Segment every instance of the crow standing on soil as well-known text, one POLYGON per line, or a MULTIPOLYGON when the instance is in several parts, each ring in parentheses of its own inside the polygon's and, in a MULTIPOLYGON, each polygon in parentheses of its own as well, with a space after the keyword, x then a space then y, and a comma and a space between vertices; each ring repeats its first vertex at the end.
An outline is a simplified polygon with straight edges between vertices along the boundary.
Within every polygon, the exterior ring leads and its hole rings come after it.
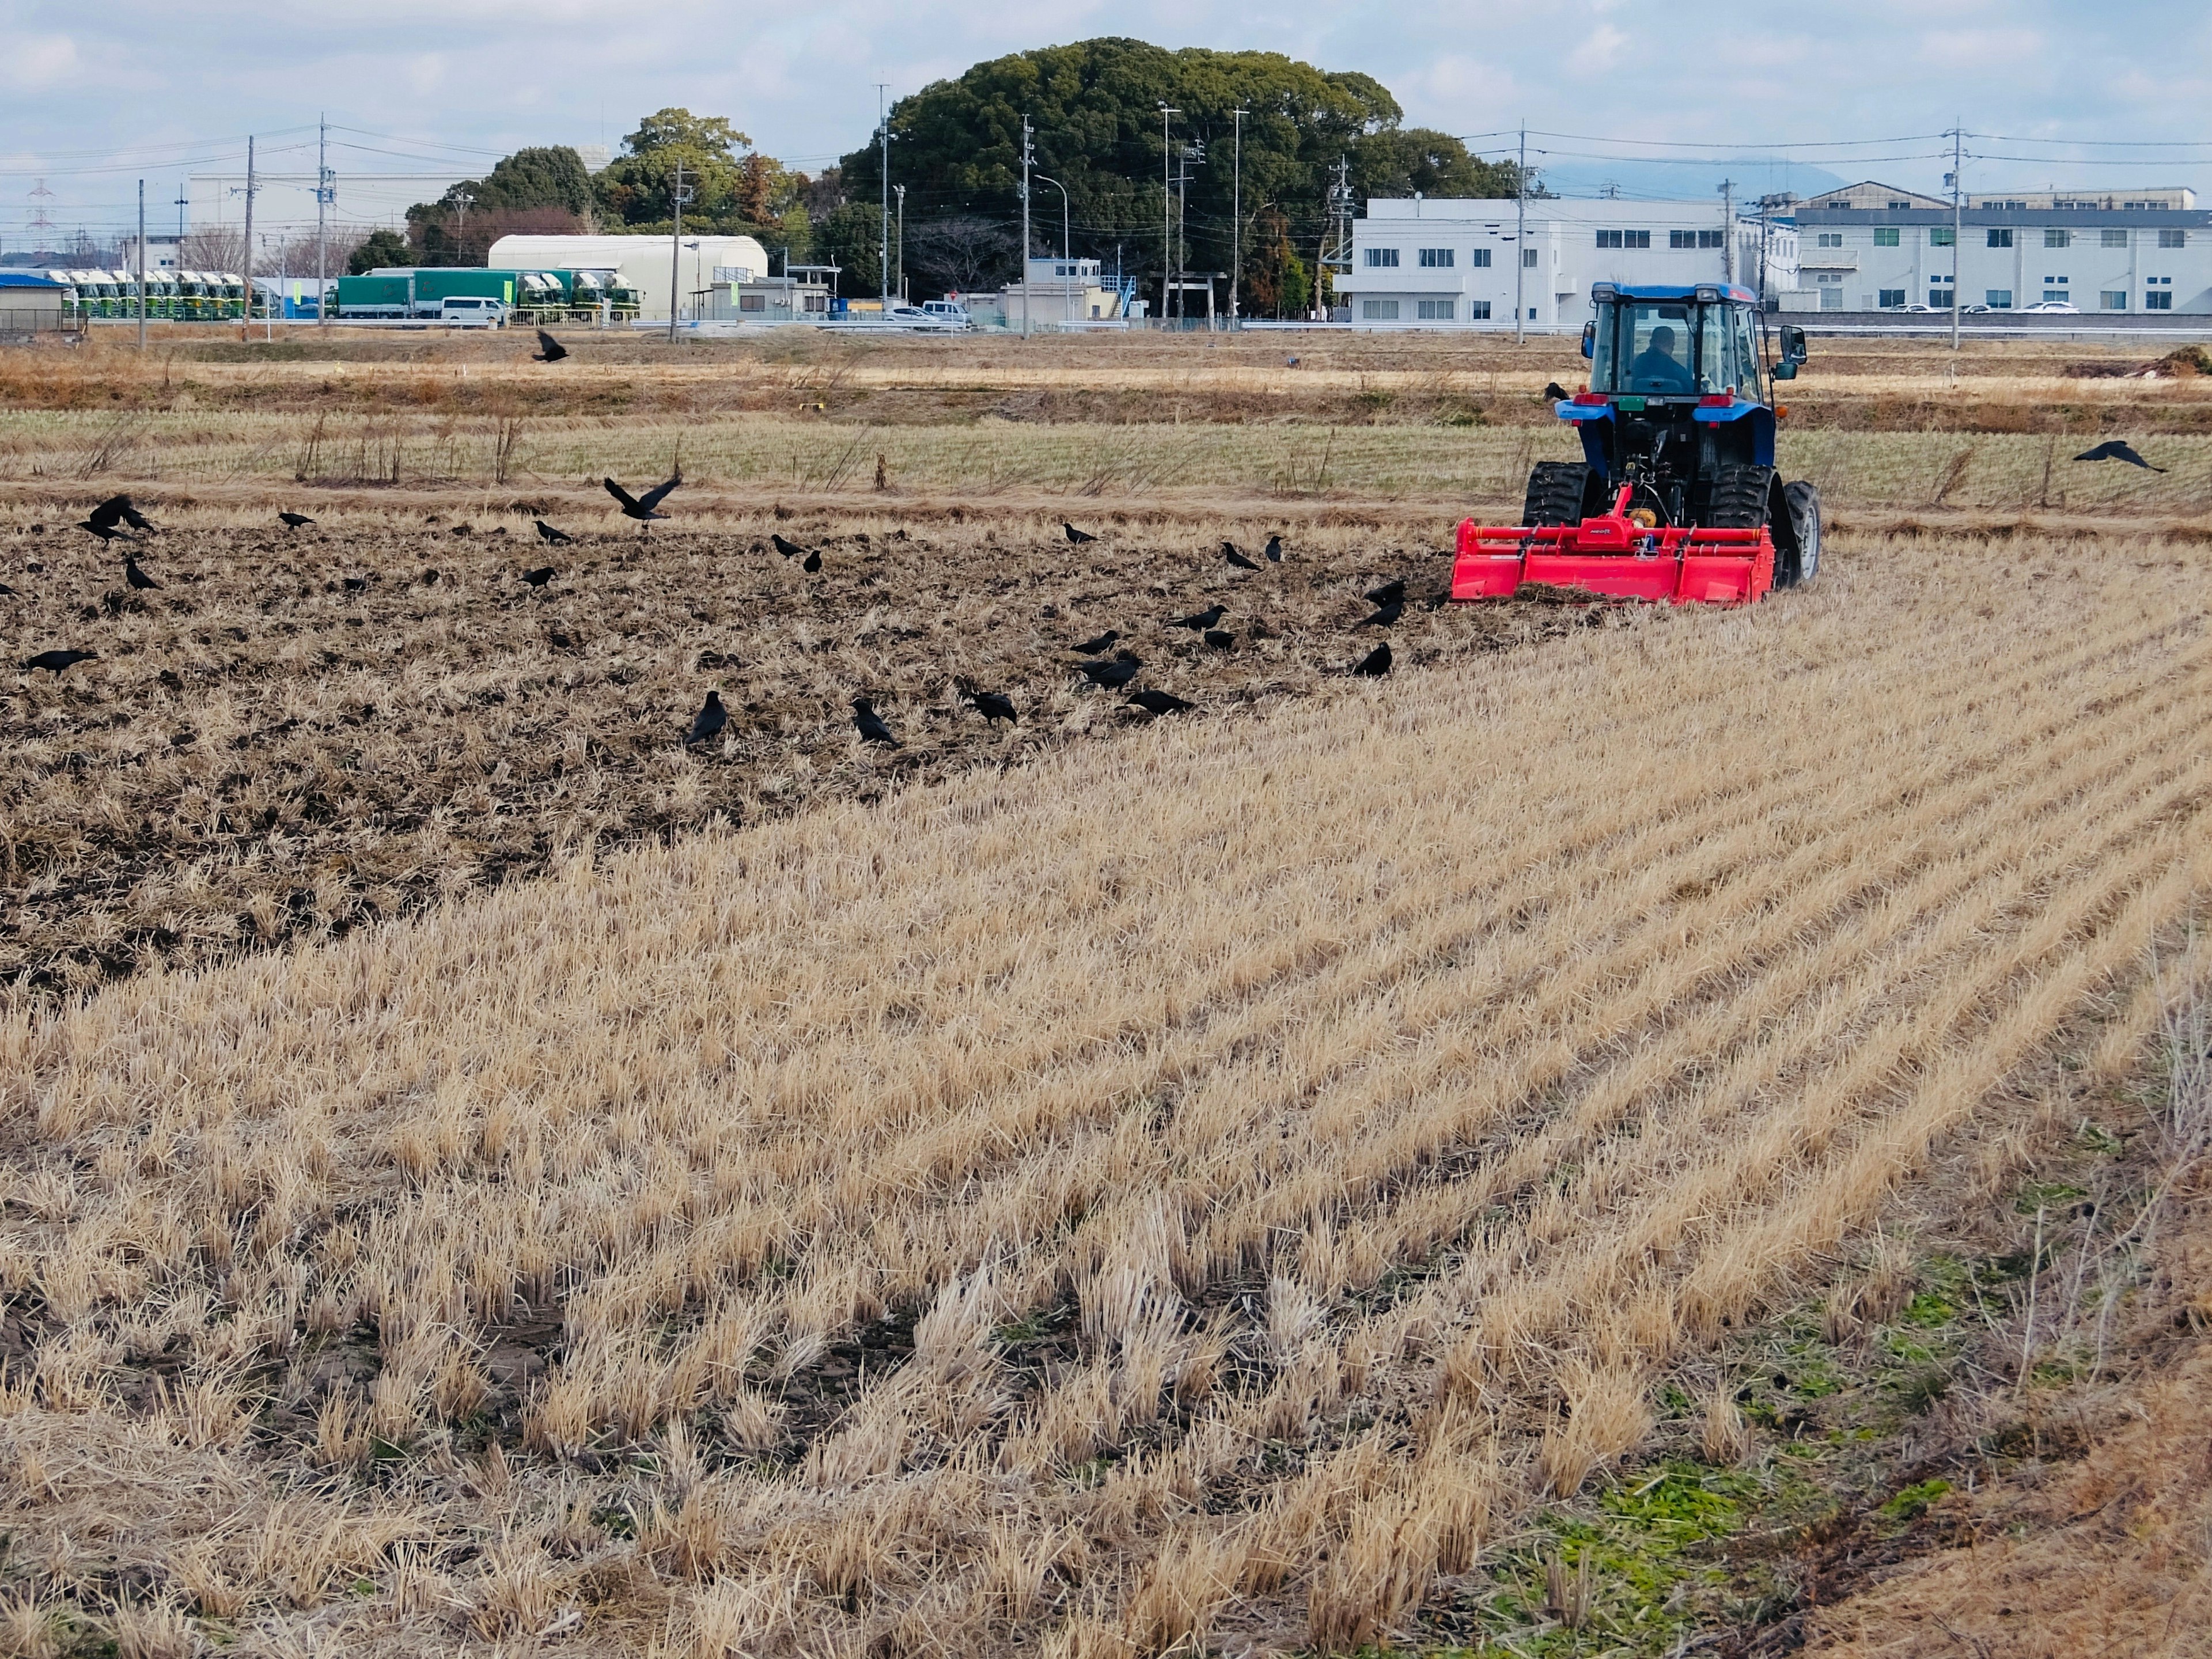
POLYGON ((1237 635, 1232 632, 1210 629, 1204 632, 1203 641, 1207 647, 1225 652, 1233 650, 1237 635))
POLYGON ((1279 535, 1272 535, 1264 550, 1265 556, 1269 562, 1279 563, 1282 559, 1282 538, 1279 535))
POLYGON ((544 567, 526 571, 520 575, 522 581, 534 588, 542 588, 555 578, 557 573, 555 567, 544 567))
POLYGON ((1125 701, 1125 706, 1134 706, 1144 709, 1156 717, 1193 709, 1197 705, 1168 693, 1156 690, 1145 690, 1134 693, 1125 701))
POLYGON ((807 550, 803 547, 775 532, 772 532, 770 540, 778 552, 787 559, 800 556, 807 550))
POLYGON ((1233 567, 1249 570, 1258 570, 1261 566, 1239 551, 1233 542, 1224 541, 1223 544, 1224 556, 1227 562, 1233 567))
POLYGON ((1357 626, 1376 626, 1387 628, 1395 624, 1401 617, 1403 607, 1403 599, 1394 599, 1379 605, 1371 615, 1363 619, 1357 626))
POLYGON ((1088 661, 1077 664, 1077 670, 1093 684, 1103 689, 1116 690, 1126 688, 1135 677, 1141 666, 1141 661, 1131 653, 1124 652, 1110 661, 1088 661))
POLYGON ((1097 538, 1095 535, 1079 530, 1070 523, 1063 522, 1063 529, 1066 540, 1073 544, 1079 544, 1095 542, 1097 538))
POLYGON ((705 702, 695 719, 684 742, 686 746, 711 739, 722 731, 727 723, 726 711, 720 698, 718 691, 710 690, 706 697, 705 702))
POLYGON ((1566 401, 1572 395, 1555 381, 1547 382, 1542 395, 1545 398, 1555 402, 1566 401))
POLYGON ((541 520, 533 520, 538 536, 543 542, 551 545, 569 544, 574 539, 568 533, 550 525, 541 520))
POLYGON ((1397 579, 1365 592, 1363 597, 1371 603, 1380 605, 1403 603, 1406 592, 1406 581, 1402 579, 1397 579))
POLYGON ((1217 603, 1206 611, 1175 619, 1173 625, 1194 631, 1200 631, 1213 628, 1225 615, 1225 606, 1217 603))
POLYGON ((896 748, 902 745, 873 708, 870 698, 860 696, 853 699, 851 704, 854 726, 863 742, 896 748))
POLYGON ((1393 655, 1390 645, 1385 640, 1351 670, 1355 676, 1377 678, 1389 674, 1392 665, 1393 655))
POLYGON ((2076 462, 2094 462, 2112 459, 2122 461, 2146 470, 2162 472, 2168 470, 2148 464, 2126 441, 2114 440, 2099 445, 2073 458, 2076 462))
POLYGON ((295 530, 301 527, 315 524, 317 520, 308 516, 285 510, 277 515, 282 522, 289 529, 295 530))
POLYGON ((809 550, 800 564, 801 570, 809 574, 818 573, 823 568, 823 559, 819 550, 809 550))
POLYGON ((1018 725, 1017 712, 1011 700, 1002 694, 979 690, 963 684, 963 691, 968 701, 986 720, 988 726, 1002 719, 1011 724, 1018 725))
POLYGON ((634 497, 611 477, 603 479, 605 488, 618 502, 623 515, 647 525, 653 520, 665 520, 669 515, 655 511, 659 504, 682 483, 680 472, 640 497, 634 497))
POLYGON ((60 674, 76 663, 96 659, 97 653, 70 649, 57 649, 41 653, 25 660, 23 665, 26 671, 45 671, 60 674))
POLYGON ((1100 654, 1122 638, 1118 630, 1109 629, 1092 639, 1073 647, 1077 653, 1088 656, 1100 654))
POLYGON ((565 359, 569 354, 567 349, 546 331, 541 329, 536 332, 541 350, 532 355, 532 360, 550 363, 565 359))
POLYGON ((125 577, 127 586, 135 590, 144 591, 159 591, 163 585, 149 576, 140 568, 133 556, 126 554, 125 561, 125 577))
POLYGON ((343 590, 349 592, 360 592, 365 591, 368 584, 368 577, 354 576, 341 577, 341 586, 343 590))

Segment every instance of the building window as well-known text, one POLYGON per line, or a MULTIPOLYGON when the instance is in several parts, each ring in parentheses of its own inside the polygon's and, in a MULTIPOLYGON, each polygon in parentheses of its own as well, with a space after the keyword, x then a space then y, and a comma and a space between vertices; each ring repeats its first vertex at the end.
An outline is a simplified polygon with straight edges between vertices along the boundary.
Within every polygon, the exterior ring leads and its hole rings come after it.
POLYGON ((2184 228, 2160 228, 2159 232, 2159 246, 2163 249, 2184 247, 2186 243, 2186 234, 2184 228))
POLYGON ((2064 302, 2070 301, 2070 293, 2064 288, 2045 288, 2042 293, 2042 300, 2046 302, 2057 301, 2064 302))
POLYGON ((1939 247, 1955 246, 1955 227, 1943 226, 1931 228, 1929 231, 1929 246, 1939 247))
POLYGON ((1364 264, 1370 268, 1396 268, 1400 263, 1400 250, 1394 247, 1388 248, 1370 246, 1364 251, 1364 264))
POLYGON ((1724 246, 1724 233, 1718 230, 1673 230, 1668 233, 1670 249, 1680 250, 1695 249, 1719 249, 1724 246))
POLYGON ((1650 247, 1650 232, 1647 230, 1618 229, 1600 229, 1595 232, 1595 246, 1600 248, 1631 249, 1650 247))
POLYGON ((2063 248, 2070 246, 2071 234, 2068 228, 2046 228, 2044 233, 2044 246, 2047 248, 2063 248))
POLYGON ((1954 289, 1951 288, 1930 288, 1928 301, 1932 307, 1948 310, 1954 305, 1954 289))
POLYGON ((1522 263, 1524 268, 1535 268, 1539 264, 1538 251, 1533 248, 1522 250, 1522 263))
POLYGON ((1991 228, 1986 231, 1986 246, 1992 248, 2011 248, 2014 245, 2014 233, 2011 228, 1991 228))
POLYGON ((1486 247, 1472 249, 1470 252, 1470 265, 1478 268, 1489 268, 1492 262, 1492 250, 1486 247))
POLYGON ((2100 298, 2100 309, 2107 311, 2125 311, 2128 307, 2128 293, 2124 290, 2102 290, 2100 298))
POLYGON ((1890 210, 1896 211, 1910 210, 1911 204, 1909 201, 1893 199, 1887 202, 1887 207, 1890 210))
POLYGON ((1455 251, 1450 248, 1423 248, 1419 251, 1419 264, 1422 268, 1449 269, 1455 265, 1455 251))
POLYGON ((1904 307, 1907 302, 1907 289, 1884 289, 1878 290, 1878 307, 1884 309, 1904 307))
POLYGON ((2100 245, 2107 248, 2124 248, 2127 246, 2129 233, 2125 228, 2105 228, 2100 233, 2100 245))
POLYGON ((1820 248, 1836 248, 1840 249, 1843 246, 1843 237, 1840 233, 1823 232, 1817 234, 1816 246, 1820 248))
POLYGON ((1491 303, 1488 300, 1470 301, 1468 309, 1468 320, 1489 320, 1492 315, 1491 303))
POLYGON ((1439 299, 1419 299, 1416 303, 1416 314, 1419 320, 1442 321, 1454 320, 1455 313, 1455 302, 1451 298, 1439 299))
POLYGON ((764 312, 767 307, 767 295, 761 294, 742 294, 739 297, 739 308, 741 312, 764 312))
POLYGON ((1396 320, 1399 317, 1399 301, 1395 299, 1369 299, 1362 301, 1362 316, 1364 320, 1396 320))
POLYGON ((2011 309, 2013 301, 2013 290, 1991 289, 1985 291, 1984 304, 1992 310, 2011 309))
POLYGON ((2145 296, 2145 309, 2152 311, 2170 311, 2172 307, 2172 295, 2170 289, 2147 289, 2145 296))
POLYGON ((1874 229, 1873 235, 1874 245, 1877 246, 1893 247, 1900 246, 1900 231, 1896 228, 1878 227, 1874 229))

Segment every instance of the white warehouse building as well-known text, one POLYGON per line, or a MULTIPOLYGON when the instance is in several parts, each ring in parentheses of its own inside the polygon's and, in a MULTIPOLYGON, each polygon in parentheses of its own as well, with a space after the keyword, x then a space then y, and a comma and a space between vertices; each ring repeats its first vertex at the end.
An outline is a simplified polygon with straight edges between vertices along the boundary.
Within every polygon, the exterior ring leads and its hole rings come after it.
POLYGON ((1869 181, 1797 204, 1802 285, 1781 299, 1786 310, 1874 311, 1921 305, 1948 313, 1953 303, 1954 268, 1961 305, 2001 312, 2056 301, 2085 313, 2212 313, 2212 214, 2196 208, 2194 191, 2177 186, 2084 194, 2055 191, 1968 195, 1955 223, 1952 203, 1869 181))
POLYGON ((1517 295, 1527 329, 1577 331, 1593 315, 1589 297, 1593 283, 1687 284, 1730 280, 1771 297, 1798 287, 1799 232, 1789 220, 1735 215, 1733 246, 1720 202, 1530 199, 1517 237, 1516 199, 1370 199, 1365 216, 1353 222, 1352 270, 1336 279, 1337 295, 1354 327, 1511 329, 1517 295))

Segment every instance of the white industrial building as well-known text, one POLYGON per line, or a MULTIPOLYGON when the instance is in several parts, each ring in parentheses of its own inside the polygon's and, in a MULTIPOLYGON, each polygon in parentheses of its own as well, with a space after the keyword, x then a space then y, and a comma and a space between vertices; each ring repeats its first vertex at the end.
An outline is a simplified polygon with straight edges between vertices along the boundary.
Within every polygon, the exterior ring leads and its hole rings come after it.
POLYGON ((1540 198, 1528 201, 1517 234, 1516 199, 1370 199, 1365 217, 1353 222, 1352 270, 1336 278, 1337 301, 1355 328, 1513 328, 1517 277, 1524 328, 1577 331, 1592 314, 1589 295, 1594 283, 1689 284, 1728 279, 1771 296, 1798 287, 1799 234, 1787 219, 1727 212, 1720 202, 1540 198))
POLYGON ((2057 191, 1970 194, 1955 220, 1951 202, 1869 181, 1809 199, 1796 205, 1802 282, 1779 297, 1784 310, 1879 311, 1914 305, 1949 311, 1955 269, 1960 304, 2002 313, 2052 301, 2087 313, 2212 313, 2212 214, 2196 208, 2194 191, 2178 186, 2084 193, 2057 191))
POLYGON ((769 274, 769 258, 761 243, 752 236, 684 235, 675 248, 665 236, 520 234, 501 238, 489 248, 487 264, 492 268, 532 270, 580 270, 616 272, 623 286, 635 289, 641 296, 640 320, 668 322, 672 279, 680 319, 692 320, 714 314, 741 289, 766 283, 769 274))

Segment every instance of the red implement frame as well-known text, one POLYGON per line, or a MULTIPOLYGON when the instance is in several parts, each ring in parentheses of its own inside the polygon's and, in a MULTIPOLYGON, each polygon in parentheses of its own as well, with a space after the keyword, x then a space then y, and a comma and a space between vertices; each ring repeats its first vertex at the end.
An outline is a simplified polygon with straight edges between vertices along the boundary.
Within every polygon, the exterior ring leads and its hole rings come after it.
POLYGON ((1512 596, 1525 580, 1586 591, 1595 595, 1669 602, 1736 605, 1756 603, 1772 588, 1775 549, 1767 529, 1647 528, 1626 517, 1629 490, 1623 489, 1609 514, 1571 526, 1479 528, 1471 519, 1459 526, 1451 597, 1455 602, 1512 596))

